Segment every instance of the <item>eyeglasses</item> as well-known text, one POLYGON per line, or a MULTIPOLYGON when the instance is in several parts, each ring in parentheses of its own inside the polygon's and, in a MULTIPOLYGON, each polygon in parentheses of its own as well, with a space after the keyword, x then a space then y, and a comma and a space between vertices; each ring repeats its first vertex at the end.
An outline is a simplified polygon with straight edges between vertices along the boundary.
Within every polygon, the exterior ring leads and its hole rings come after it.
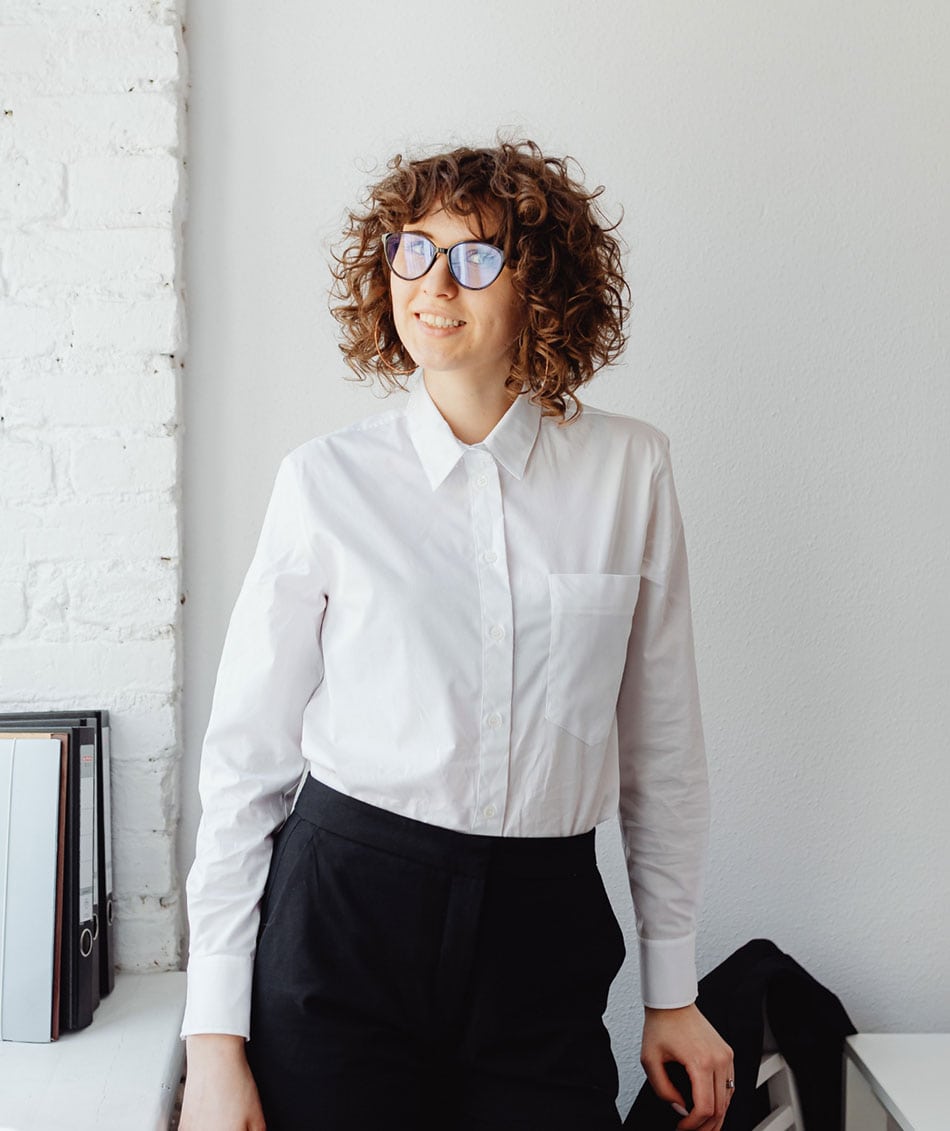
POLYGON ((392 270, 399 278, 410 281, 420 278, 429 271, 439 253, 445 254, 450 274, 460 286, 467 289, 478 290, 486 288, 499 277, 505 261, 504 251, 491 243, 480 241, 461 241, 448 248, 437 247, 428 237, 416 232, 386 233, 382 238, 386 258, 392 270))

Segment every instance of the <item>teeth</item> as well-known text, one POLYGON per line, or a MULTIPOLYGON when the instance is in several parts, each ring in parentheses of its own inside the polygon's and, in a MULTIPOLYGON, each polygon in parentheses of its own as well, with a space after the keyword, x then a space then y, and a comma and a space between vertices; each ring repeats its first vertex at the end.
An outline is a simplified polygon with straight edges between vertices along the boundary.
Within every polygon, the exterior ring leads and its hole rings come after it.
POLYGON ((435 328, 451 328, 458 327, 464 324, 462 321, 448 319, 443 317, 425 313, 419 314, 420 321, 429 326, 435 328))

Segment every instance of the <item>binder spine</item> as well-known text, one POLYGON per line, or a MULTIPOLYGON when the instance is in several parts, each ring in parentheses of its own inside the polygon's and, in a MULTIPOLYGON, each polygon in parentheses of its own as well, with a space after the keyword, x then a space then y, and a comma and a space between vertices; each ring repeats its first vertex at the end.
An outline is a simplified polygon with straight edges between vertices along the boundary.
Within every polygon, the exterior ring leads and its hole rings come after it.
POLYGON ((108 720, 108 712, 102 711, 101 715, 100 740, 98 747, 100 760, 97 766, 97 799, 99 803, 98 843, 100 932, 99 942, 100 972, 99 984, 101 997, 107 996, 114 988, 114 956, 113 909, 114 891, 112 873, 111 796, 111 732, 108 720))

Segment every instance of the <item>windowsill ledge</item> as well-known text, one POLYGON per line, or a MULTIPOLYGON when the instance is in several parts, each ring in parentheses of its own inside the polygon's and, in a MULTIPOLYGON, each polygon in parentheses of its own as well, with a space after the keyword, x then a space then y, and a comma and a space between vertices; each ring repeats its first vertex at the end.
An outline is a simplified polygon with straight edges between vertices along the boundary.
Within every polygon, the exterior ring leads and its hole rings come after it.
POLYGON ((63 1034, 55 1043, 39 1044, 0 1042, 0 1131, 126 1131, 164 1131, 168 1126, 183 1068, 185 1047, 179 1036, 184 1008, 186 974, 175 972, 150 974, 117 974, 114 991, 101 1002, 88 1029, 63 1034))

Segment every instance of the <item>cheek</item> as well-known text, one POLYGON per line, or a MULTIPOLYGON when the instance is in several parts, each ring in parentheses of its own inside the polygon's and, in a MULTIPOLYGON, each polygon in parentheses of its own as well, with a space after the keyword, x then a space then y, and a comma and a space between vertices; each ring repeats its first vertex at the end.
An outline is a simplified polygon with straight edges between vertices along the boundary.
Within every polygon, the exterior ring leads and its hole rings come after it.
POLYGON ((516 295, 512 300, 508 314, 508 319, 509 339, 514 342, 520 336, 526 325, 527 321, 527 313, 525 305, 516 295))
POLYGON ((397 287, 395 279, 390 287, 390 298, 393 317, 398 335, 402 339, 409 324, 408 303, 408 296, 401 293, 402 287, 397 287))
POLYGON ((527 304, 515 289, 510 279, 505 279, 506 285, 506 321, 511 330, 513 336, 517 336, 525 326, 527 319, 527 304))

